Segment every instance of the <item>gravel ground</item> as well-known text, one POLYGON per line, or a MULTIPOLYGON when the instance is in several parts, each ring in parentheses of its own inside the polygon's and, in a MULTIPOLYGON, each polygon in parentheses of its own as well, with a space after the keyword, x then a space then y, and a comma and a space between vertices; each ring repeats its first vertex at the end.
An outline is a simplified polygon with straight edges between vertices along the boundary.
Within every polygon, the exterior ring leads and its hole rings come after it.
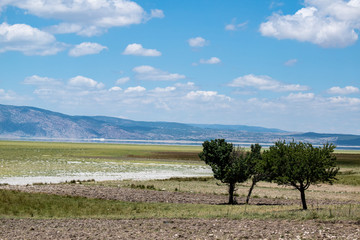
POLYGON ((0 239, 360 239, 360 224, 353 222, 326 222, 309 221, 303 222, 283 220, 257 220, 195 219, 181 220, 183 219, 165 219, 111 220, 83 219, 74 220, 72 219, 62 220, 0 219, 0 239))

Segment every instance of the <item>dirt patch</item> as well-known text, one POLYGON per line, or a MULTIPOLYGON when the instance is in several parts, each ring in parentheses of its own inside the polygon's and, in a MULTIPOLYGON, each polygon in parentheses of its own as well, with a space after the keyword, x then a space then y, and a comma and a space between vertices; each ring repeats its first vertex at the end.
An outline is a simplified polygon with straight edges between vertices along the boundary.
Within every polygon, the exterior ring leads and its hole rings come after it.
MULTIPOLYGON (((32 185, 24 186, 14 185, 0 186, 1 189, 17 190, 32 193, 36 192, 41 193, 53 194, 69 196, 78 196, 90 198, 95 198, 111 200, 116 200, 132 202, 151 202, 174 203, 208 204, 225 204, 229 200, 227 195, 206 194, 183 192, 175 192, 163 191, 147 190, 115 187, 93 186, 89 186, 77 184, 55 184, 53 185, 32 185)), ((249 204, 260 205, 287 205, 300 204, 300 200, 294 199, 270 198, 252 198, 249 204)), ((342 201, 326 199, 321 199, 317 200, 311 199, 307 199, 308 205, 317 205, 330 204, 334 205, 347 203, 350 204, 360 204, 359 199, 353 200, 342 201)), ((239 203, 245 203, 245 197, 238 197, 237 199, 239 203)))
POLYGON ((128 220, 84 219, 48 220, 20 219, 0 219, 0 239, 180 239, 291 239, 360 239, 360 227, 359 223, 353 222, 336 222, 332 223, 328 222, 307 221, 301 222, 297 221, 279 220, 239 220, 217 219, 145 219, 128 220))

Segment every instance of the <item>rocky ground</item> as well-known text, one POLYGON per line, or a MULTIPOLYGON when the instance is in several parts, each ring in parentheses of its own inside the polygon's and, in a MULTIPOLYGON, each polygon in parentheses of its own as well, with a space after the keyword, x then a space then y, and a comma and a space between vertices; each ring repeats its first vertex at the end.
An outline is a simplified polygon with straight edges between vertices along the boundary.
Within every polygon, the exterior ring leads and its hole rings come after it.
MULTIPOLYGON (((333 222, 309 221, 274 220, 241 220, 219 219, 145 219, 123 220, 95 219, 59 219, 47 220, 25 219, 0 219, 0 239, 176 239, 180 238, 185 239, 360 239, 360 222, 340 221, 333 222)), ((125 201, 140 202, 200 203, 213 204, 223 204, 228 200, 226 195, 201 194, 134 189, 96 186, 88 186, 76 184, 61 184, 57 185, 1 186, 0 188, 18 190, 28 192, 38 192, 63 195, 80 196, 92 198, 113 199, 125 201)), ((251 204, 272 204, 281 205, 298 203, 298 200, 254 198, 251 204)), ((326 200, 317 200, 316 204, 341 204, 341 202, 326 200)), ((352 200, 351 203, 360 204, 359 200, 352 200)))
POLYGON ((22 219, 15 220, 9 219, 0 219, 0 239, 360 239, 360 224, 352 222, 337 222, 333 223, 329 222, 307 221, 303 222, 283 220, 239 220, 217 219, 160 219, 116 220, 78 219, 56 220, 44 220, 22 219))

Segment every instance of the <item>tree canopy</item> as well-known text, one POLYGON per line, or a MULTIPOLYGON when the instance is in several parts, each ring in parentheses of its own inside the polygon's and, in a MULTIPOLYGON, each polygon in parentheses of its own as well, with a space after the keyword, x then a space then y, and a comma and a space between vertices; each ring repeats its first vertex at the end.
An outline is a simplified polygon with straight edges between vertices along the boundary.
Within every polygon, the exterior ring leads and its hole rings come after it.
POLYGON ((246 200, 246 204, 250 203, 249 202, 252 191, 258 181, 270 181, 274 178, 274 174, 272 170, 272 166, 271 163, 268 158, 263 158, 262 156, 261 149, 261 145, 257 144, 252 144, 251 147, 251 151, 247 154, 246 161, 247 174, 251 179, 251 184, 246 200))
POLYGON ((233 144, 227 142, 223 139, 214 139, 216 140, 206 141, 203 144, 203 151, 198 155, 202 160, 211 167, 214 174, 214 177, 224 183, 228 184, 229 188, 229 204, 237 203, 234 198, 234 194, 236 183, 244 182, 248 179, 248 175, 246 170, 245 161, 245 153, 238 148, 234 148, 233 144))
POLYGON ((274 176, 274 181, 280 184, 290 185, 300 191, 303 208, 305 211, 307 208, 305 197, 305 190, 307 190, 311 184, 315 184, 321 182, 327 182, 331 184, 336 179, 335 177, 339 170, 336 166, 336 157, 332 154, 335 148, 334 144, 324 144, 323 147, 314 147, 309 143, 305 143, 301 142, 297 143, 293 141, 289 143, 282 141, 278 141, 266 151, 263 154, 263 158, 267 159, 267 161, 271 163, 274 176))

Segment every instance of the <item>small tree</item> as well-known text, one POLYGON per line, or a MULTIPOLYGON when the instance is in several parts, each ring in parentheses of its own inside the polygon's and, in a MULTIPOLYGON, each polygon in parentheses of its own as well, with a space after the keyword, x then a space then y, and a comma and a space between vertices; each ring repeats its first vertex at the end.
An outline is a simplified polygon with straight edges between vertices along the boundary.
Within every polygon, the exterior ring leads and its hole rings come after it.
POLYGON ((247 181, 248 177, 245 165, 245 157, 243 152, 238 148, 236 149, 231 143, 227 143, 224 139, 214 139, 216 140, 206 141, 202 144, 203 146, 203 151, 199 153, 199 157, 207 164, 211 166, 215 178, 228 185, 229 200, 228 204, 235 204, 234 194, 236 187, 236 183, 247 181))
POLYGON ((307 190, 311 184, 315 184, 321 182, 327 182, 331 184, 336 179, 335 177, 339 170, 336 166, 336 157, 332 154, 335 147, 333 144, 326 144, 321 147, 314 147, 309 143, 303 143, 301 142, 297 143, 293 141, 287 144, 283 141, 279 141, 275 143, 275 145, 270 147, 269 150, 264 152, 263 157, 272 162, 272 165, 275 176, 274 180, 280 184, 290 185, 300 191, 303 209, 306 210, 307 208, 305 196, 305 190, 307 190))
POLYGON ((273 171, 272 170, 271 162, 268 161, 268 159, 262 157, 261 150, 261 145, 257 144, 253 145, 252 143, 250 153, 247 155, 246 160, 246 165, 248 173, 248 174, 251 178, 251 186, 248 193, 246 200, 246 204, 248 204, 250 199, 251 194, 257 182, 262 181, 271 181, 274 175, 273 171))

